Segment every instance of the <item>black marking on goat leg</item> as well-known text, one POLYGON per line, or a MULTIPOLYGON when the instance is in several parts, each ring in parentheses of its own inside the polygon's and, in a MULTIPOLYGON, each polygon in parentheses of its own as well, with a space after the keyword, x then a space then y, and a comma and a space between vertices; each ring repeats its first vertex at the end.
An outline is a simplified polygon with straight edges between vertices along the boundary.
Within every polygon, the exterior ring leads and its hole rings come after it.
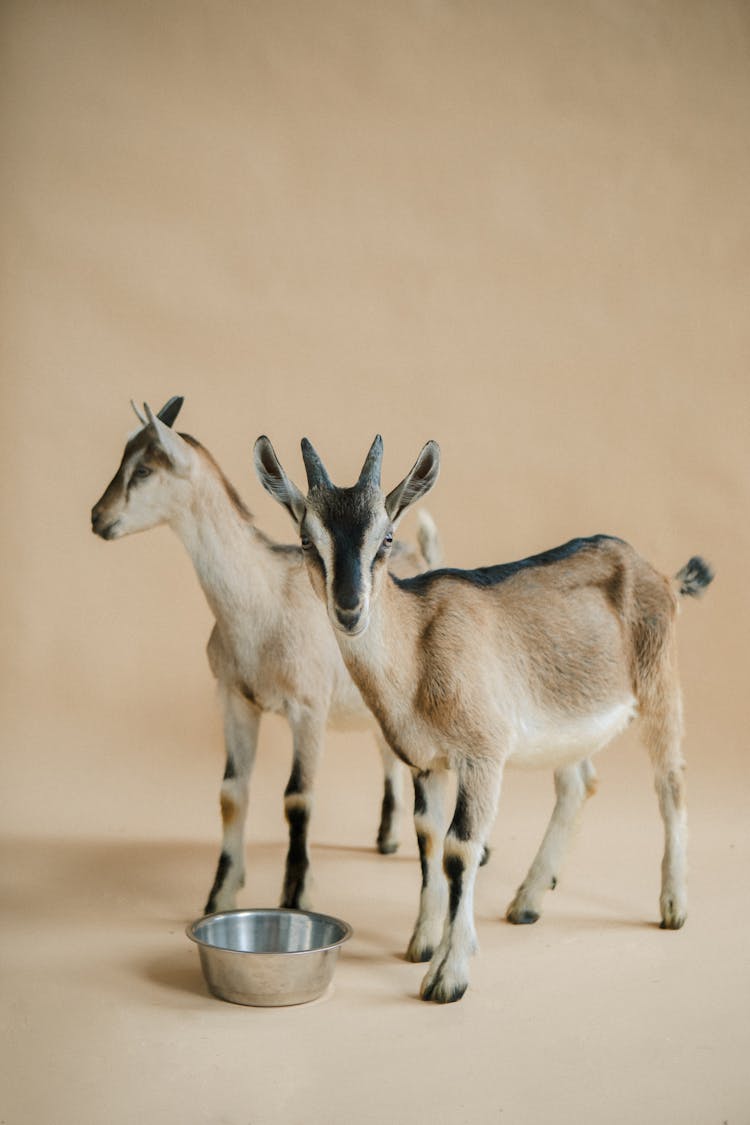
POLYGON ((228 852, 222 851, 219 858, 215 878, 205 908, 205 913, 209 914, 214 912, 216 907, 216 899, 224 884, 228 872, 231 866, 231 857, 228 852))
POLYGON ((302 773, 300 760, 295 758, 293 762, 292 769, 285 791, 285 796, 295 795, 302 792, 302 773))
POLYGON ((377 840, 378 851, 382 854, 392 854, 398 846, 389 840, 392 832, 393 820, 396 804, 394 789, 390 778, 386 778, 384 786, 384 792, 381 810, 381 817, 377 840))
POLYGON ((454 813, 449 832, 457 839, 461 841, 465 841, 469 839, 471 834, 470 827, 470 822, 469 807, 464 789, 459 786, 454 813))
POLYGON ((422 887, 426 887, 428 882, 428 874, 429 870, 428 866, 429 838, 423 833, 417 833, 417 840, 418 846, 422 880, 422 887))
POLYGON ((309 865, 307 850, 307 831, 309 820, 309 811, 305 808, 298 807, 286 810, 286 815, 289 826, 289 848, 287 856, 282 902, 283 907, 298 909, 309 865))
POLYGON ((458 855, 450 855, 444 858, 444 870, 450 884, 449 915, 451 922, 455 920, 462 893, 464 866, 463 860, 458 855))
POLYGON ((423 781, 429 777, 429 771, 423 771, 413 776, 414 796, 414 815, 425 815, 428 810, 426 796, 423 781))
POLYGON ((226 764, 223 780, 230 780, 235 779, 237 775, 234 761, 231 754, 227 753, 226 764))
POLYGON ((309 820, 309 814, 307 809, 298 807, 287 810, 286 814, 289 825, 289 848, 288 858, 291 864, 298 864, 306 859, 306 839, 309 820))

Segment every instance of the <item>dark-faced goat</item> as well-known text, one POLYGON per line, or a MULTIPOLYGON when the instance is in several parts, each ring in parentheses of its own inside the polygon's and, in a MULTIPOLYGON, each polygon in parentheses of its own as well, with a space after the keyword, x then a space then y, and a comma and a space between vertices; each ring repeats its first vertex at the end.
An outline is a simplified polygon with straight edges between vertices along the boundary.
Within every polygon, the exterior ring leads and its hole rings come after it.
POLYGON ((542 844, 506 915, 512 923, 536 922, 546 890, 554 886, 576 817, 596 778, 589 757, 601 749, 637 715, 652 760, 665 835, 660 906, 663 928, 678 929, 686 918, 686 813, 681 746, 682 713, 675 652, 675 624, 679 595, 698 595, 713 577, 705 562, 695 557, 673 579, 663 576, 623 541, 605 535, 579 540, 518 562, 474 570, 441 569, 403 580, 390 577, 387 569, 396 524, 406 508, 430 490, 438 477, 439 449, 433 441, 424 446, 411 472, 386 496, 381 487, 382 441, 376 437, 354 487, 335 487, 310 442, 301 443, 309 487, 306 497, 286 476, 267 437, 255 444, 255 468, 266 489, 288 509, 298 528, 313 588, 325 606, 345 663, 364 698, 377 717, 390 747, 416 774, 415 815, 423 874, 419 914, 407 954, 412 961, 432 961, 420 989, 423 1000, 457 1001, 467 989, 469 956, 476 950, 473 898, 476 871, 494 820, 505 763, 553 768, 557 801, 542 844), (448 767, 458 775, 455 810, 446 834, 443 812, 448 767))

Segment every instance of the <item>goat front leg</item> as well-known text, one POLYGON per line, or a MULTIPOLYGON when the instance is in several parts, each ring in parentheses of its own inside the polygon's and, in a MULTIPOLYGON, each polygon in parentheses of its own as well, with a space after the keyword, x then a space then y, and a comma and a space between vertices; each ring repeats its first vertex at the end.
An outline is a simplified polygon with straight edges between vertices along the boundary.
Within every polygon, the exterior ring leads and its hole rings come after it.
POLYGON ((308 831, 313 801, 313 787, 322 750, 325 717, 306 711, 290 719, 293 735, 293 765, 284 798, 285 814, 289 829, 289 843, 281 901, 281 907, 295 909, 310 909, 310 862, 308 850, 308 831))
POLYGON ((205 914, 235 908, 237 891, 244 885, 244 834, 248 801, 248 787, 256 753, 261 711, 230 687, 222 685, 220 696, 223 716, 226 758, 225 770, 220 793, 220 801, 223 830, 222 845, 214 881, 205 908, 205 914))
POLYGON ((523 882, 517 892, 506 913, 507 920, 514 924, 528 924, 536 922, 540 916, 543 898, 546 892, 556 886, 562 862, 586 798, 596 792, 596 775, 592 764, 588 758, 578 763, 558 769, 554 773, 556 801, 552 816, 537 854, 523 882))
POLYGON ((441 940, 422 984, 420 994, 423 1000, 444 1003, 455 1002, 463 996, 468 986, 468 961, 478 948, 474 920, 473 900, 476 875, 496 812, 502 776, 502 765, 498 760, 463 760, 458 769, 458 787, 455 812, 444 843, 443 867, 448 881, 448 908, 441 940))
POLYGON ((399 827, 403 802, 403 780, 405 768, 387 744, 379 729, 375 735, 381 755, 384 774, 384 789, 377 840, 377 849, 382 854, 394 854, 399 846, 399 827))
POLYGON ((406 960, 413 962, 425 962, 430 960, 441 938, 447 901, 447 887, 443 870, 443 845, 446 817, 446 792, 448 785, 448 774, 446 770, 414 772, 414 821, 418 844, 422 879, 418 917, 406 953, 406 960))

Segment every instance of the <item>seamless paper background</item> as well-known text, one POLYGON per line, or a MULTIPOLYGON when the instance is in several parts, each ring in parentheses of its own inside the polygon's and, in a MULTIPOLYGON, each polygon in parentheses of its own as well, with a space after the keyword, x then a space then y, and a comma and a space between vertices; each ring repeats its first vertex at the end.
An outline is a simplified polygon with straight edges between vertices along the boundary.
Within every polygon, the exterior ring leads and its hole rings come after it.
MULTIPOLYGON (((4 958, 8 992, 0 1117, 7 1122, 216 1122, 473 1121, 739 1122, 747 1112, 747 902, 748 360, 750 353, 750 16, 743 2, 586 2, 237 3, 8 0, 0 14, 2 305, 3 730, 4 958), (292 1012, 245 1012, 207 999, 181 927, 197 913, 212 877, 219 837, 220 725, 203 649, 212 623, 186 554, 167 528, 108 545, 90 535, 89 511, 114 472, 134 423, 129 398, 159 407, 173 393, 187 397, 178 426, 209 447, 267 532, 289 542, 294 530, 252 476, 251 442, 267 432, 291 475, 302 478, 299 438, 309 435, 339 483, 353 482, 374 433, 385 436, 384 483, 394 485, 430 436, 442 444, 442 476, 428 502, 452 566, 509 561, 587 533, 620 534, 667 574, 702 552, 718 573, 702 604, 686 604, 680 623, 691 824, 691 918, 681 934, 657 932, 660 828, 646 757, 631 731, 600 759, 601 792, 590 805, 562 882, 538 926, 516 930, 499 921, 534 852, 553 802, 550 776, 507 774, 490 864, 477 885, 480 953, 466 1001, 443 1012, 414 1000, 422 970, 399 961, 417 908, 418 866, 407 815, 399 858, 373 855, 380 787, 377 755, 366 735, 329 737, 312 833, 318 907, 346 917, 356 928, 327 1001, 292 1012)), ((285 724, 264 721, 249 822, 247 904, 277 900, 284 844, 282 793, 291 750, 285 724)))

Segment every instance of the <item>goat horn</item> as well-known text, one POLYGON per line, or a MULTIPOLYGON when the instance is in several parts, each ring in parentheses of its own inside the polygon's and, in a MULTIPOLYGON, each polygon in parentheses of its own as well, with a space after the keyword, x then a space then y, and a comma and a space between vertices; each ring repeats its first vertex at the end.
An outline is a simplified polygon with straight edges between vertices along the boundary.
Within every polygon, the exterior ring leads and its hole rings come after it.
POLYGON ((383 449, 382 437, 377 435, 372 444, 366 458, 358 480, 358 486, 369 485, 379 488, 381 483, 381 472, 383 449))
POLYGON ((307 476, 309 490, 315 487, 333 488, 332 483, 319 456, 307 438, 303 438, 301 444, 302 454, 307 476))

